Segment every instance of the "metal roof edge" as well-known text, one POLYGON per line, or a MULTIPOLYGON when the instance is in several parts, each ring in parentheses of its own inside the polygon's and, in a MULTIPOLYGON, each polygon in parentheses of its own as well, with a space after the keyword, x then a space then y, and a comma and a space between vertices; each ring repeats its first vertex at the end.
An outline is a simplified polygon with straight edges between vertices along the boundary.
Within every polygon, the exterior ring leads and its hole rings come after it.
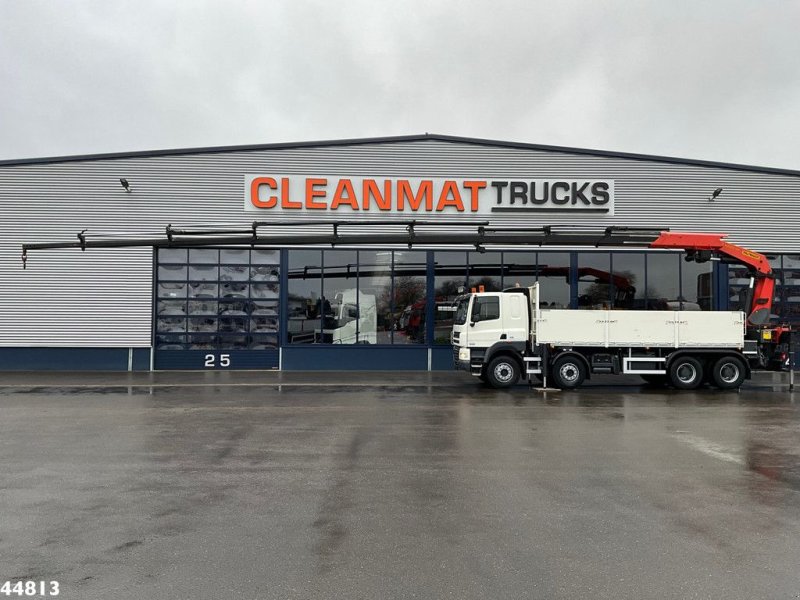
POLYGON ((498 147, 625 159, 631 160, 677 164, 800 177, 800 170, 758 166, 665 156, 528 143, 426 133, 413 135, 311 141, 270 143, 266 144, 219 146, 77 155, 35 158, 0 160, 0 166, 12 166, 87 161, 218 153, 322 147, 363 145, 425 141, 438 141, 498 147))

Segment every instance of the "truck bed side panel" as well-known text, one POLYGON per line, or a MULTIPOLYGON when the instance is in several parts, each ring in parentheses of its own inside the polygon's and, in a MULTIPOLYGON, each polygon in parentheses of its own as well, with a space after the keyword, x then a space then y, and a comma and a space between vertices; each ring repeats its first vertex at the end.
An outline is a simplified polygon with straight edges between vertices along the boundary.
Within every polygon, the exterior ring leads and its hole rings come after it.
POLYGON ((536 342, 562 346, 653 347, 677 348, 682 347, 729 348, 742 348, 744 338, 744 315, 740 312, 670 311, 614 311, 592 310, 542 310, 536 325, 536 342))

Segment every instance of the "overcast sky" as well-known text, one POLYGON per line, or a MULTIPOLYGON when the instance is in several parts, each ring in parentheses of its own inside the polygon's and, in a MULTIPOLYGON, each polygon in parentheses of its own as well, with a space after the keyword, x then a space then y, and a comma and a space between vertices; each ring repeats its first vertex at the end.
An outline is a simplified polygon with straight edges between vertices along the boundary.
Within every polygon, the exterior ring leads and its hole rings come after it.
POLYGON ((286 0, 238 1, 0 0, 0 159, 173 148, 300 141, 432 133, 653 154, 800 169, 800 0, 638 1, 318 1, 286 0))

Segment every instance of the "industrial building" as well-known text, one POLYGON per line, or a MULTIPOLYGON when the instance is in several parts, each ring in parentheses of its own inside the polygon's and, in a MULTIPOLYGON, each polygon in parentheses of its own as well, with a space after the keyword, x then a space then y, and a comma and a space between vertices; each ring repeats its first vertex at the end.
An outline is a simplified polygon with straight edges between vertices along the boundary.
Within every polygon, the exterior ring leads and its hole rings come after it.
POLYGON ((608 247, 589 248, 369 243, 367 237, 402 229, 413 219, 428 236, 489 226, 502 229, 551 227, 602 230, 609 227, 645 227, 678 231, 727 233, 732 242, 768 255, 778 279, 773 320, 800 321, 800 171, 654 156, 425 134, 413 136, 187 149, 0 161, 0 370, 76 369, 101 370, 234 369, 440 370, 452 368, 450 304, 459 291, 476 287, 489 290, 540 283, 545 304, 555 307, 633 309, 736 310, 748 281, 745 270, 718 262, 686 262, 680 252, 608 247), (201 232, 248 230, 256 221, 266 237, 297 242, 248 244, 204 243, 127 247, 127 240, 168 239, 167 229, 201 232), (20 252, 24 243, 78 241, 78 232, 84 240, 118 239, 122 247, 31 251, 24 270, 20 252), (367 236, 360 244, 314 243, 332 231, 332 222, 342 222, 336 231, 367 236))

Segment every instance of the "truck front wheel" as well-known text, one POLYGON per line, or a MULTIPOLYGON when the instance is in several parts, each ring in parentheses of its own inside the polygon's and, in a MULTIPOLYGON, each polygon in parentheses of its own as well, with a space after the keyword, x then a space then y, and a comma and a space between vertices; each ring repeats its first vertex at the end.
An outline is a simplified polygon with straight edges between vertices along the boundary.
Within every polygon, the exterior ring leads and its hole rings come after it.
POLYGON ((586 377, 586 368, 583 362, 577 356, 562 356, 553 363, 551 373, 556 386, 561 389, 574 389, 580 386, 584 381, 586 377))
POLYGON ((675 359, 671 364, 669 368, 669 381, 675 388, 687 390, 695 389, 700 386, 703 380, 703 369, 701 363, 695 358, 688 356, 683 356, 675 359))
POLYGON ((746 375, 744 364, 737 357, 722 357, 714 365, 712 372, 713 381, 717 387, 724 390, 733 389, 740 387, 744 380, 746 375))
POLYGON ((497 389, 507 388, 516 384, 520 375, 520 368, 516 360, 508 356, 499 356, 490 361, 485 373, 487 383, 497 389))

